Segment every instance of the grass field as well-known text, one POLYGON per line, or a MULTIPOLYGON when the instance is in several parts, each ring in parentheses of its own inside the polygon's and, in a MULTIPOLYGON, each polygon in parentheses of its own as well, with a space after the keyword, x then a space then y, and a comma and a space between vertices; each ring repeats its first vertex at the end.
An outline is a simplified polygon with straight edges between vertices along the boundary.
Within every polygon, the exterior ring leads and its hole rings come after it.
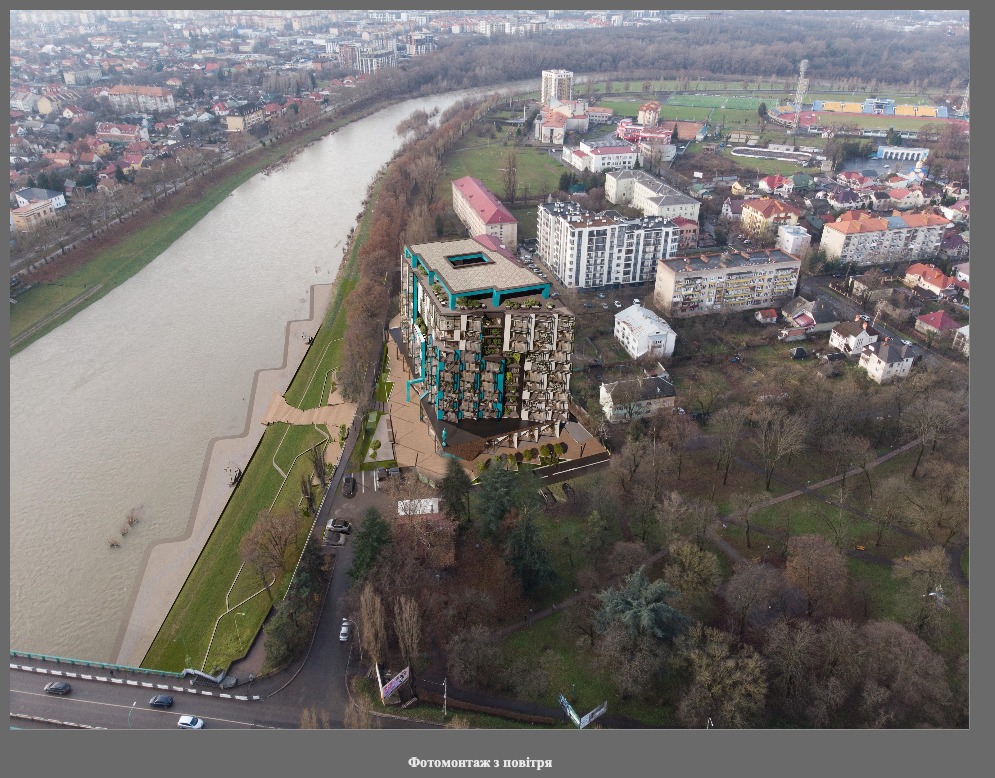
MULTIPOLYGON (((526 188, 530 196, 557 191, 560 176, 566 169, 559 161, 548 154, 530 147, 505 146, 498 143, 483 145, 476 145, 461 148, 448 155, 444 162, 447 176, 452 180, 468 175, 479 179, 492 192, 507 205, 504 195, 503 171, 509 152, 515 153, 518 192, 523 192, 526 188)), ((451 187, 445 187, 444 199, 451 203, 451 187)))
MULTIPOLYGON (((268 427, 240 481, 144 659, 142 667, 173 671, 202 666, 216 621, 229 608, 262 589, 262 582, 253 571, 240 568, 239 544, 262 510, 292 512, 300 499, 298 484, 301 474, 311 472, 306 457, 301 457, 288 472, 286 481, 274 466, 274 460, 287 468, 297 455, 325 438, 313 427, 275 424, 268 427)), ((204 666, 208 672, 216 666, 225 667, 247 651, 271 606, 269 596, 264 591, 238 608, 238 625, 232 616, 226 617, 204 666)), ((312 520, 302 518, 297 548, 287 556, 288 570, 272 588, 274 598, 282 597, 312 520)))
POLYGON ((757 110, 763 100, 753 97, 708 95, 685 95, 673 95, 667 100, 667 105, 727 109, 757 110))
POLYGON ((950 121, 944 119, 890 116, 881 116, 858 114, 837 114, 829 112, 824 112, 819 115, 822 124, 852 124, 862 129, 880 129, 885 130, 892 128, 899 130, 918 130, 925 126, 934 127, 941 131, 950 121))

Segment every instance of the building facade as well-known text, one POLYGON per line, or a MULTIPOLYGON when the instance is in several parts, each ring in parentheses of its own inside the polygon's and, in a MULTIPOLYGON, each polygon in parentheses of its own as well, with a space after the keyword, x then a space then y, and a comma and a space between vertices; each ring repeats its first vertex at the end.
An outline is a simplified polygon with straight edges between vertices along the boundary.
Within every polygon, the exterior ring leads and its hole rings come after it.
POLYGON ((673 385, 667 378, 655 376, 601 384, 599 391, 599 400, 608 422, 616 423, 645 417, 664 409, 673 409, 676 403, 676 393, 673 385))
POLYGON ((824 226, 821 244, 829 259, 858 264, 870 264, 897 261, 911 261, 933 255, 939 250, 945 229, 951 222, 941 216, 931 213, 894 213, 890 216, 879 216, 863 211, 853 211, 824 226))
POLYGON ((513 252, 517 247, 517 221, 495 195, 488 190, 480 180, 467 176, 452 181, 452 197, 454 211, 467 229, 471 237, 478 235, 489 235, 497 239, 513 252))
POLYGON ((632 169, 641 159, 641 154, 637 146, 623 143, 591 143, 582 141, 577 148, 563 147, 562 159, 577 170, 597 172, 612 170, 632 169))
POLYGON ((629 205, 640 210, 647 216, 658 216, 670 219, 681 217, 698 222, 701 202, 685 194, 642 170, 631 170, 627 169, 607 173, 605 180, 605 196, 608 201, 617 205, 629 205))
POLYGON ((545 263, 566 287, 582 289, 618 284, 644 283, 653 279, 658 260, 675 255, 679 241, 679 229, 671 222, 660 217, 624 218, 612 211, 593 214, 572 201, 543 203, 539 205, 537 235, 540 253, 545 263))
POLYGON ((43 222, 55 216, 55 209, 50 200, 45 200, 31 203, 11 210, 11 227, 18 232, 27 232, 33 230, 43 222))
POLYGON ((775 303, 789 299, 794 295, 801 264, 801 259, 777 250, 736 253, 724 252, 659 261, 656 275, 655 300, 659 308, 669 316, 684 317, 719 312, 771 307, 775 303))
POLYGON ((615 315, 614 334, 630 356, 637 359, 647 354, 652 356, 669 357, 673 355, 676 343, 676 334, 667 322, 652 311, 639 304, 634 304, 615 315))
POLYGON ((802 227, 798 225, 779 225, 777 232, 777 239, 776 248, 788 254, 801 257, 809 247, 811 242, 811 235, 802 227))
POLYGON ((146 86, 117 85, 108 90, 108 98, 112 107, 116 110, 122 112, 134 111, 167 112, 175 111, 175 102, 171 91, 162 87, 146 86))
POLYGON ((742 230, 751 233, 758 233, 770 230, 775 233, 781 225, 797 225, 802 213, 799 209, 781 201, 770 198, 758 198, 745 201, 742 208, 740 223, 742 230))
POLYGON ((538 439, 539 434, 558 435, 562 424, 568 421, 569 386, 575 327, 575 315, 551 296, 551 286, 515 260, 509 252, 491 249, 473 238, 408 246, 403 249, 401 293, 401 337, 416 378, 407 385, 408 398, 416 391, 440 445, 467 460, 483 451, 485 444, 508 440, 517 448, 520 440, 538 439))
POLYGON ((540 102, 544 105, 548 105, 552 99, 567 101, 572 99, 572 89, 574 76, 573 72, 562 69, 543 70, 541 76, 541 85, 540 102))
POLYGON ((896 379, 908 376, 911 370, 913 359, 911 348, 895 340, 886 339, 872 343, 865 347, 860 357, 859 366, 865 370, 870 379, 880 384, 884 384, 896 379))

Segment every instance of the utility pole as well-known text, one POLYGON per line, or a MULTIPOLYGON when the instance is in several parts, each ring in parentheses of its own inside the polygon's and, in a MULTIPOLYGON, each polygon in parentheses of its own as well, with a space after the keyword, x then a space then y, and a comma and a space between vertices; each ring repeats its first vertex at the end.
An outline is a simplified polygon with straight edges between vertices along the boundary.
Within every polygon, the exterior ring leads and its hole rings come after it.
POLYGON ((443 715, 443 719, 445 719, 447 712, 447 678, 444 678, 443 684, 444 690, 443 715))

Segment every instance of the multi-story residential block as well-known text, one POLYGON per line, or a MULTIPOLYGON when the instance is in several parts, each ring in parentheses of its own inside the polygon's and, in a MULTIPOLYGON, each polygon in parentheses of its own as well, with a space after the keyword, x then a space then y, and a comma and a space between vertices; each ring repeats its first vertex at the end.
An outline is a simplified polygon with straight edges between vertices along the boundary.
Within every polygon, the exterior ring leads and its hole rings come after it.
POLYGON ((877 341, 866 346, 860 356, 859 366, 864 369, 872 380, 880 384, 884 384, 896 379, 908 376, 911 370, 914 356, 910 347, 898 341, 886 337, 883 341, 877 341))
POLYGON ((653 356, 668 357, 673 355, 676 342, 676 334, 667 322, 655 313, 639 304, 634 304, 615 315, 614 334, 630 356, 637 359, 647 354, 653 356))
POLYGON ((696 248, 698 244, 698 237, 700 229, 699 222, 682 216, 672 218, 672 222, 678 227, 679 233, 679 250, 684 250, 696 248))
POLYGON ((467 229, 471 237, 479 235, 489 235, 494 237, 512 251, 517 247, 517 221, 495 195, 488 190, 480 180, 468 176, 452 181, 452 197, 454 211, 467 229))
POLYGON ((543 70, 541 76, 541 85, 540 102, 544 105, 548 105, 552 99, 564 101, 572 100, 573 72, 561 69, 543 70))
POLYGON ((904 213, 895 212, 890 216, 879 216, 863 211, 852 211, 841 216, 824 227, 821 244, 829 259, 858 264, 869 264, 899 260, 910 261, 930 256, 939 250, 945 230, 950 221, 934 213, 904 213))
POLYGON ((593 214, 572 201, 542 203, 539 207, 537 235, 540 253, 545 263, 565 286, 584 289, 618 283, 627 284, 642 283, 653 280, 659 259, 673 256, 679 244, 679 227, 661 217, 625 218, 612 211, 593 214))
POLYGON ((698 222, 701 202, 685 194, 642 170, 620 170, 607 173, 605 180, 605 196, 608 201, 617 205, 629 205, 640 210, 647 216, 659 216, 669 219, 681 217, 698 222))
POLYGON ((98 67, 85 67, 62 71, 63 82, 67 85, 86 85, 98 81, 102 76, 102 70, 98 67))
POLYGON ((655 288, 655 301, 665 314, 677 317, 685 317, 717 312, 770 307, 777 302, 790 299, 795 293, 801 262, 799 258, 776 250, 735 253, 725 252, 663 260, 658 263, 655 288))
POLYGON ((148 130, 138 125, 97 122, 95 129, 97 140, 105 143, 128 144, 143 140, 148 141, 148 130))
POLYGON ((401 289, 401 337, 416 378, 407 385, 408 398, 417 392, 437 440, 448 452, 470 460, 492 443, 509 442, 517 448, 520 440, 537 440, 541 434, 557 435, 568 418, 569 386, 575 327, 575 314, 551 296, 551 287, 504 250, 488 247, 485 240, 466 239, 404 246, 401 289))
POLYGON ((641 153, 637 146, 620 142, 592 142, 582 141, 577 148, 563 147, 562 157, 565 162, 580 171, 588 170, 594 172, 598 172, 610 170, 631 169, 641 160, 641 153))
POLYGON ((740 219, 741 229, 750 233, 759 233, 769 230, 775 233, 778 227, 784 224, 797 225, 802 213, 799 209, 781 201, 770 198, 759 198, 744 201, 740 219))
POLYGON ((146 86, 116 85, 107 92, 111 107, 120 112, 135 111, 170 112, 175 110, 175 101, 171 91, 162 87, 146 86))
POLYGON ((224 117, 226 124, 227 132, 243 132, 248 130, 252 127, 265 122, 265 113, 261 108, 249 105, 244 105, 233 108, 229 106, 229 113, 224 117))

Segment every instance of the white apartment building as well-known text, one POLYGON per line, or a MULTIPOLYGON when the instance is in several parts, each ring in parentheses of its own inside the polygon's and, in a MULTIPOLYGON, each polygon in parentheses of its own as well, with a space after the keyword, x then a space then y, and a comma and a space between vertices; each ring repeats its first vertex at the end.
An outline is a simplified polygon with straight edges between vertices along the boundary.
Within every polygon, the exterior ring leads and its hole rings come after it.
POLYGON ((605 185, 606 199, 614 205, 629 205, 642 211, 645 216, 658 216, 668 219, 682 217, 698 222, 701 202, 685 194, 642 170, 620 170, 606 174, 605 185))
POLYGON ((563 147, 562 157, 565 162, 580 171, 588 170, 595 172, 624 169, 632 169, 637 162, 641 162, 641 154, 637 146, 624 143, 592 144, 582 141, 577 148, 563 147))
POLYGON ((552 99, 567 101, 572 99, 573 72, 561 69, 543 70, 541 77, 541 89, 540 100, 543 105, 548 105, 552 99))
POLYGON ((950 221, 934 213, 903 213, 895 212, 890 216, 873 215, 865 211, 852 211, 840 217, 837 221, 825 225, 821 243, 829 259, 860 264, 869 264, 899 260, 911 261, 933 255, 939 250, 946 229, 950 221))
POLYGON ((452 181, 452 197, 454 211, 466 227, 470 236, 489 235, 495 238, 513 252, 517 246, 517 221, 495 195, 488 190, 480 180, 467 176, 452 181))
POLYGON ((599 392, 599 401, 609 422, 616 423, 649 416, 660 410, 675 408, 676 394, 673 384, 666 378, 657 376, 655 377, 635 378, 621 381, 601 384, 599 392))
POLYGON ((580 289, 593 288, 615 283, 633 284, 647 282, 654 278, 658 261, 674 255, 678 247, 680 231, 676 225, 660 217, 626 219, 611 211, 593 214, 572 201, 541 203, 538 209, 538 233, 539 251, 545 263, 565 286, 580 289))
POLYGON ((801 264, 801 259, 776 250, 735 253, 725 252, 663 260, 658 263, 655 287, 655 301, 665 314, 678 318, 724 311, 774 307, 775 303, 788 300, 794 296, 801 264))
POLYGON ((108 90, 108 97, 111 107, 118 111, 122 112, 135 110, 139 111, 166 112, 175 110, 174 98, 170 90, 161 87, 125 85, 117 85, 108 90))
POLYGON ((663 357, 672 357, 676 343, 676 334, 667 322, 655 313, 639 304, 634 304, 615 315, 614 335, 630 355, 636 360, 646 354, 663 357))
POLYGON ((776 248, 788 254, 799 257, 809 248, 811 241, 811 236, 803 227, 796 225, 789 225, 783 224, 778 226, 776 248))

